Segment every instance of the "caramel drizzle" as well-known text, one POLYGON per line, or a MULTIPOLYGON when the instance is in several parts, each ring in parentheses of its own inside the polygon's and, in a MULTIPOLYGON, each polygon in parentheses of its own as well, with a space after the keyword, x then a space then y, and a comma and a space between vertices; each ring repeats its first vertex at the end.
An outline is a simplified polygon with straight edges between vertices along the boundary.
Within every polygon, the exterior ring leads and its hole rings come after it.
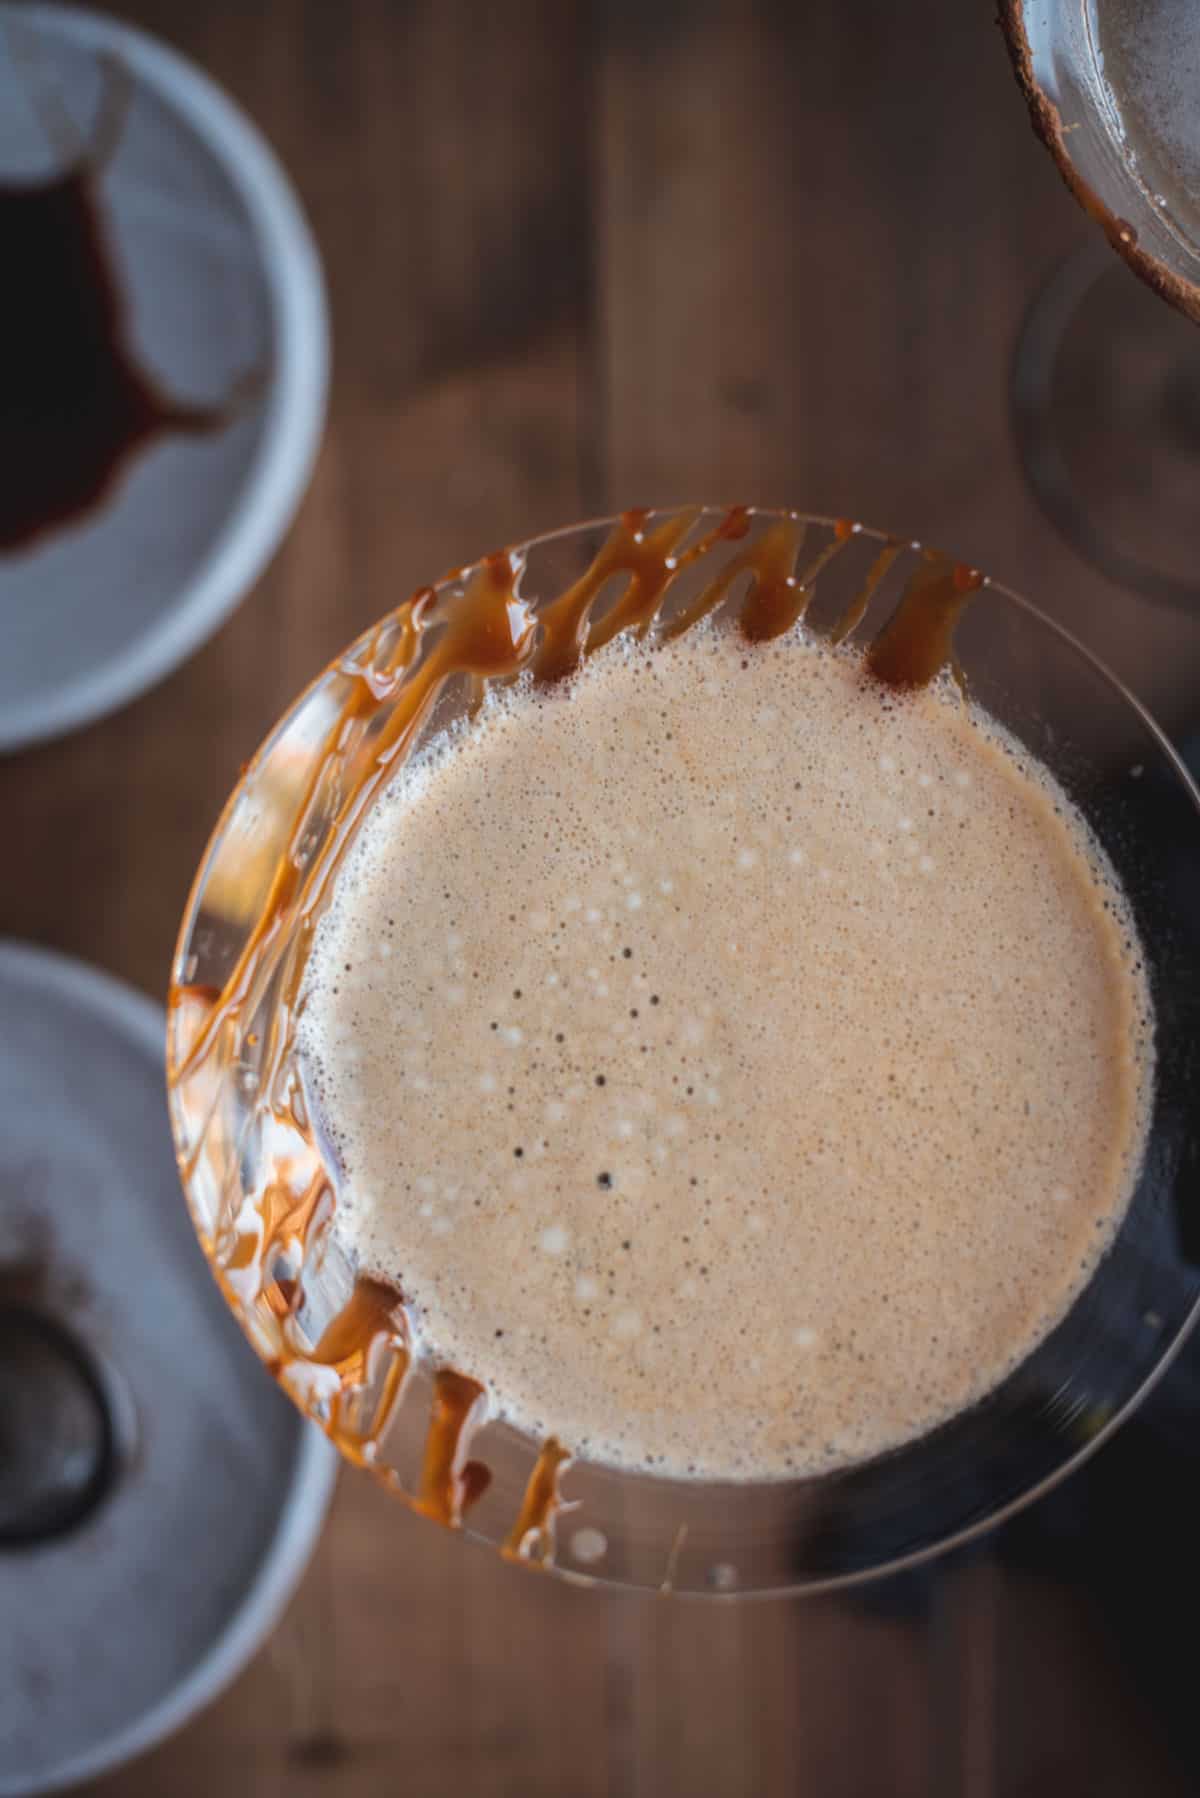
POLYGON ((544 1442, 528 1480, 519 1513, 501 1550, 507 1558, 543 1565, 552 1565, 555 1549, 555 1529, 557 1515, 564 1505, 560 1490, 560 1481, 571 1461, 570 1453, 553 1436, 544 1442))
POLYGON ((868 649, 865 665, 876 680, 895 688, 912 690, 930 685, 945 666, 954 666, 953 638, 957 623, 969 599, 983 585, 982 573, 962 563, 947 565, 943 558, 933 558, 916 567, 898 606, 868 649))
MULTIPOLYGON (((793 572, 805 535, 805 525, 787 516, 769 525, 760 538, 733 557, 706 587, 665 625, 662 636, 669 641, 685 633, 719 606, 744 574, 751 578, 739 615, 739 626, 749 641, 764 641, 785 631, 804 614, 815 575, 844 545, 836 536, 798 582, 793 572)), ((718 528, 696 548, 707 552, 723 536, 739 535, 718 528)))
POLYGON ((643 634, 656 616, 666 592, 681 567, 704 549, 698 544, 690 557, 674 555, 698 515, 693 508, 670 518, 649 533, 645 528, 648 515, 642 511, 625 512, 584 574, 569 589, 541 609, 542 639, 532 661, 536 677, 545 682, 561 680, 575 671, 584 656, 604 646, 622 631, 631 628, 643 634), (588 633, 590 612, 602 588, 616 575, 626 575, 626 586, 610 610, 588 633))
POLYGON ((399 1296, 389 1284, 360 1275, 348 1301, 328 1325, 307 1357, 318 1365, 334 1369, 345 1385, 360 1384, 367 1375, 366 1364, 372 1342, 388 1339, 395 1348, 407 1352, 407 1330, 399 1296))
POLYGON ((879 551, 869 569, 859 592, 847 608, 831 635, 830 641, 836 646, 847 640, 863 621, 874 597, 904 546, 898 540, 890 539, 879 551))
MULTIPOLYGON (((413 1356, 401 1295, 381 1281, 360 1276, 347 1303, 310 1348, 299 1326, 304 1275, 277 1277, 270 1270, 282 1254, 309 1255, 331 1219, 333 1194, 289 1068, 295 1010, 320 907, 371 803, 413 744, 450 678, 467 677, 471 701, 479 702, 489 682, 529 670, 540 683, 568 678, 585 658, 626 631, 675 639, 709 614, 746 578, 737 624, 751 643, 776 639, 804 617, 820 574, 859 532, 845 519, 797 575, 806 526, 791 514, 773 518, 671 617, 662 618, 665 598, 682 573, 723 545, 750 538, 755 515, 737 506, 688 546, 700 509, 686 509, 652 525, 644 510, 623 514, 580 579, 534 612, 519 592, 525 561, 520 551, 500 552, 435 589, 423 588, 327 672, 348 686, 301 792, 292 831, 259 916, 222 990, 177 983, 169 1003, 196 1005, 201 1018, 189 1045, 167 1071, 172 1087, 183 1088, 214 1058, 222 1078, 237 1064, 240 1037, 274 987, 275 998, 264 1056, 259 1102, 284 1115, 313 1156, 314 1175, 299 1199, 284 1179, 271 1183, 258 1201, 262 1230, 232 1238, 223 1265, 242 1273, 257 1263, 265 1275, 254 1307, 274 1346, 269 1361, 279 1376, 297 1362, 329 1369, 338 1383, 321 1421, 349 1458, 370 1465, 406 1386, 413 1356), (318 855, 305 852, 314 820, 327 812, 332 818, 318 855), (592 611, 605 587, 624 578, 618 594, 599 618, 592 611)), ((875 679, 902 690, 928 685, 952 658, 958 616, 983 579, 979 572, 927 552, 865 658, 875 679)), ((487 1466, 465 1457, 487 1407, 484 1385, 462 1372, 438 1370, 414 1509, 457 1529, 491 1480, 487 1466)), ((543 1444, 503 1550, 510 1558, 547 1564, 552 1560, 560 1480, 570 1463, 569 1451, 552 1437, 543 1444)), ((841 644, 860 623, 904 545, 887 540, 830 637, 841 644)), ((195 1174, 218 1108, 214 1099, 180 1165, 186 1183, 195 1174)))
POLYGON ((433 1401, 415 1510, 448 1528, 460 1528, 465 1511, 480 1498, 490 1481, 490 1472, 483 1463, 465 1460, 472 1432, 482 1420, 486 1405, 485 1389, 480 1382, 453 1369, 442 1368, 435 1375, 433 1401))
MULTIPOLYGON (((278 1258, 286 1258, 290 1251, 300 1255, 317 1220, 317 1211, 326 1200, 332 1203, 332 1192, 327 1179, 317 1176, 312 1179, 299 1199, 283 1180, 270 1182, 258 1204, 262 1233, 244 1232, 238 1236, 226 1264, 231 1271, 242 1271, 257 1265, 268 1274, 278 1258)), ((268 1303, 272 1303, 269 1286, 264 1288, 268 1303)))
POLYGON ((335 1372, 339 1387, 331 1403, 326 1427, 338 1446, 355 1460, 371 1462, 400 1397, 411 1366, 408 1326, 399 1297, 391 1285, 360 1275, 348 1300, 307 1353, 297 1344, 294 1352, 310 1362, 335 1372), (381 1389, 373 1405, 369 1404, 370 1391, 379 1363, 385 1366, 381 1389))

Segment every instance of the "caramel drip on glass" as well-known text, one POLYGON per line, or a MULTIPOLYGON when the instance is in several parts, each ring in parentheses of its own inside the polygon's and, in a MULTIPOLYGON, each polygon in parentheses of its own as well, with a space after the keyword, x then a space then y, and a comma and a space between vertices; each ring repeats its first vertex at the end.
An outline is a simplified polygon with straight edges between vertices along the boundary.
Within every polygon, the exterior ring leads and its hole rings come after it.
POLYGON ((563 1505, 559 1480, 570 1464, 571 1454, 553 1437, 549 1437, 543 1445, 528 1481, 517 1518, 503 1546, 503 1552, 507 1558, 547 1565, 553 1561, 556 1515, 563 1505))
MULTIPOLYGON (((804 540, 805 526, 797 520, 785 517, 771 524, 756 541, 730 560, 711 582, 664 626, 662 635, 669 640, 685 633, 720 605, 743 575, 750 575, 750 583, 738 621, 744 635, 751 641, 765 641, 789 628, 805 611, 811 591, 806 581, 796 582, 793 569, 804 540)), ((724 537, 737 534, 717 528, 696 549, 704 554, 724 537)), ((842 546, 836 541, 830 545, 826 561, 842 546)))
POLYGON ((259 1204, 263 1234, 246 1233, 239 1238, 230 1266, 248 1266, 256 1258, 264 1269, 269 1271, 277 1257, 291 1250, 302 1252, 323 1200, 333 1200, 328 1181, 318 1176, 309 1182, 307 1190, 298 1200, 290 1187, 281 1181, 271 1182, 259 1204))
POLYGON ((833 631, 830 642, 838 646, 852 635, 864 619, 872 601, 904 546, 896 540, 890 540, 880 550, 871 565, 859 591, 833 631))
POLYGON ((683 564, 674 554, 696 518, 694 509, 675 515, 648 533, 645 529, 648 514, 639 510, 624 513, 585 573, 561 595, 542 607, 540 614, 541 640, 533 661, 535 676, 544 683, 559 680, 574 672, 585 654, 604 646, 623 630, 634 628, 644 631, 655 617, 667 589, 683 564), (590 610, 608 580, 623 574, 628 578, 621 594, 605 617, 588 632, 590 610))
POLYGON ((398 1401, 410 1366, 408 1330, 399 1296, 388 1284, 360 1275, 344 1308, 335 1316, 305 1358, 316 1365, 332 1369, 338 1378, 338 1390, 330 1406, 328 1428, 338 1446, 358 1461, 370 1461, 398 1401), (381 1391, 368 1416, 363 1416, 364 1400, 378 1361, 388 1357, 381 1391))
MULTIPOLYGON (((628 511, 615 523, 584 574, 536 608, 521 596, 525 552, 503 551, 431 588, 422 588, 333 665, 314 690, 340 682, 340 701, 298 784, 290 833, 272 871, 265 900, 222 987, 177 983, 169 996, 177 1030, 187 1045, 168 1063, 169 1084, 187 1102, 188 1122, 178 1160, 186 1186, 197 1176, 211 1133, 225 1128, 222 1091, 244 1071, 243 1052, 263 1027, 254 1118, 276 1124, 287 1142, 257 1203, 260 1230, 200 1229, 226 1293, 273 1372, 286 1380, 350 1458, 369 1465, 406 1388, 413 1353, 401 1294, 384 1282, 359 1275, 349 1299, 312 1346, 303 1331, 305 1269, 319 1252, 336 1200, 292 1065, 293 1029, 308 953, 324 902, 367 808, 414 745, 449 681, 465 680, 469 708, 481 702, 488 683, 528 672, 541 684, 568 679, 584 658, 626 631, 678 637, 736 594, 737 624, 749 643, 774 640, 805 616, 821 573, 857 536, 860 527, 843 519, 798 574, 807 525, 788 513, 759 521, 748 508, 735 506, 688 545, 702 511, 691 507, 656 521, 647 511, 628 511), (679 577, 723 547, 741 544, 699 589, 664 617, 664 603, 679 577), (287 1377, 310 1367, 333 1379, 310 1390, 287 1377), (613 586, 616 595, 597 618, 595 604, 613 586)), ((907 690, 930 683, 952 657, 953 633, 961 611, 983 580, 976 571, 927 553, 865 658, 868 672, 888 685, 907 690)), ((485 1386, 462 1371, 438 1370, 414 1508, 448 1527, 457 1527, 490 1482, 486 1465, 466 1459, 471 1436, 486 1412, 485 1386)), ((570 1452, 552 1437, 543 1444, 503 1550, 511 1559, 551 1561, 560 1483, 570 1452)), ((879 549, 858 591, 831 634, 839 644, 861 623, 903 546, 891 539, 879 549)), ((227 1180, 237 1180, 241 1145, 223 1140, 227 1180)), ((238 801, 240 788, 226 808, 219 835, 238 801)))
POLYGON ((435 1375, 433 1401, 415 1509, 447 1527, 460 1528, 465 1510, 481 1496, 491 1476, 481 1463, 464 1461, 473 1428, 481 1420, 485 1405, 485 1389, 480 1382, 455 1370, 442 1368, 435 1375))
POLYGON ((962 563, 948 564, 943 558, 933 558, 915 569, 895 610, 866 653, 866 666, 875 679, 898 689, 913 689, 928 686, 953 659, 953 637, 958 620, 968 600, 983 585, 982 573, 962 563))
POLYGON ((398 1295, 387 1283, 360 1276, 346 1305, 330 1322, 309 1355, 309 1359, 321 1366, 333 1368, 347 1384, 363 1378, 372 1345, 379 1340, 404 1348, 408 1338, 398 1295))

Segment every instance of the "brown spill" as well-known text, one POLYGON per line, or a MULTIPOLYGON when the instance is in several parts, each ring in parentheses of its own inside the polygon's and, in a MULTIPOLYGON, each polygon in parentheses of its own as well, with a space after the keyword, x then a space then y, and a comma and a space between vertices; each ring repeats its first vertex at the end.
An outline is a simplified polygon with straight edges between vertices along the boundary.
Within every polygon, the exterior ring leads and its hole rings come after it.
MULTIPOLYGON (((33 181, 0 181, 0 242, 4 247, 0 302, 0 553, 22 550, 89 511, 107 496, 124 464, 137 451, 165 433, 201 434, 220 428, 232 415, 232 407, 196 407, 172 400, 138 364, 129 340, 128 318, 98 197, 99 147, 79 149, 66 171, 33 181)), ((125 109, 102 104, 111 154, 125 109)))
MULTIPOLYGON (((254 1316, 272 1346, 267 1358, 278 1376, 296 1362, 332 1369, 339 1384, 321 1420, 350 1458, 370 1465, 405 1387, 412 1353, 401 1294, 378 1280, 359 1277, 351 1298, 314 1345, 306 1348, 300 1327, 305 1259, 328 1227, 333 1199, 313 1135, 288 1083, 281 1088, 308 950, 321 908, 366 808, 419 736, 448 680, 464 679, 474 700, 488 681, 528 671, 541 683, 568 678, 583 658, 627 630, 676 637, 745 585, 736 616, 747 641, 779 637, 804 615, 821 572, 856 537, 859 527, 843 520, 798 574, 806 526, 791 515, 769 518, 755 537, 755 515, 739 506, 687 545, 701 512, 692 508, 655 522, 643 511, 624 513, 584 572, 565 591, 534 609, 520 595, 523 555, 503 551, 435 589, 423 588, 329 671, 347 689, 301 792, 287 850, 280 858, 259 917, 222 988, 174 985, 170 1004, 191 1014, 190 1041, 167 1071, 176 1090, 205 1074, 230 1079, 263 1001, 271 999, 271 1026, 262 1056, 259 1102, 285 1111, 321 1168, 298 1198, 286 1178, 274 1181, 259 1201, 262 1232, 230 1240, 226 1266, 260 1274, 254 1316), (731 542, 742 544, 698 592, 664 618, 664 600, 681 573, 731 542), (304 852, 314 817, 331 818, 319 855, 304 852), (280 1277, 272 1264, 290 1251, 300 1272, 280 1277), (607 589, 614 596, 596 616, 596 602, 607 589)), ((867 650, 866 665, 877 681, 903 690, 928 685, 953 658, 953 633, 961 611, 983 580, 976 571, 925 551, 886 624, 867 650)), ((490 1482, 487 1467, 465 1458, 473 1431, 486 1415, 486 1387, 463 1372, 443 1367, 437 1374, 414 1507, 447 1527, 457 1527, 490 1482)), ((552 1438, 543 1445, 503 1549, 512 1558, 550 1563, 567 1449, 552 1438)), ((829 635, 841 643, 860 622, 903 546, 890 539, 880 548, 855 596, 829 635)), ((185 1182, 194 1173, 216 1105, 202 1117, 198 1141, 179 1159, 185 1182)))

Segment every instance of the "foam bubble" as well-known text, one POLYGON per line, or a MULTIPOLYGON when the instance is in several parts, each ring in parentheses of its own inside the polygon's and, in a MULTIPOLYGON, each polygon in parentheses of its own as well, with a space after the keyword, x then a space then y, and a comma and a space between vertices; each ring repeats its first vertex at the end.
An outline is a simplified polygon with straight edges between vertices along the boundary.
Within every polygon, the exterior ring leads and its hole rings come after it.
POLYGON ((588 1525, 572 1531, 570 1542, 571 1556, 582 1565, 591 1565, 603 1558, 608 1548, 608 1540, 604 1533, 588 1525))

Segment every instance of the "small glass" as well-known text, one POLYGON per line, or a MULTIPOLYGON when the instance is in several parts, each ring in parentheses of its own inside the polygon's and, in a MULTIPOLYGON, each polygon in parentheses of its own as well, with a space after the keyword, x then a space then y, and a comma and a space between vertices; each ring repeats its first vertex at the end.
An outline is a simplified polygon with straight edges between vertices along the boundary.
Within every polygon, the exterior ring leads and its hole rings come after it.
MULTIPOLYGON (((554 1453, 500 1421, 485 1421, 470 1441, 471 1468, 453 1468, 460 1497, 476 1499, 462 1516, 439 1501, 437 1416, 474 1402, 469 1382, 447 1390, 424 1365, 407 1370, 403 1319, 369 1289, 379 1325, 362 1350, 363 1288, 326 1227, 337 1172, 307 1113, 289 1029, 318 903, 310 879, 393 770, 379 758, 422 670, 445 642, 447 607, 497 563, 515 572, 512 633, 532 641, 539 613, 590 567, 617 521, 605 520, 551 534, 448 577, 418 600, 424 627, 417 642, 405 607, 359 638, 295 703, 248 766, 212 837, 185 911, 174 967, 168 1048, 171 1115, 188 1204, 212 1267, 250 1340, 290 1393, 348 1453, 418 1509, 522 1559, 588 1582, 684 1592, 757 1595, 824 1589, 913 1564, 997 1522, 1062 1478, 1115 1429, 1171 1361, 1200 1304, 1200 797, 1173 749, 1135 699, 1062 629, 1012 592, 985 580, 961 614, 953 649, 971 695, 1049 767, 1091 824, 1123 880, 1146 948, 1157 1020, 1157 1085, 1147 1157, 1130 1210, 1108 1255, 1062 1324, 985 1400, 913 1443, 832 1475, 753 1483, 673 1480, 581 1461, 556 1465, 554 1453), (219 993, 240 1003, 214 1011, 219 993)), ((747 549, 784 529, 796 552, 796 593, 812 595, 806 621, 815 632, 840 632, 865 602, 855 640, 870 638, 929 553, 863 528, 795 513, 741 513, 738 534, 722 532, 728 515, 699 509, 682 519, 680 543, 701 546, 666 591, 652 629, 670 628, 706 582, 724 582, 724 606, 738 608, 747 549)), ((480 680, 453 676, 408 742, 410 750, 479 700, 480 680)), ((592 618, 604 618, 631 590, 624 574, 603 583, 592 618)), ((672 515, 640 515, 648 534, 672 515)), ((512 678, 502 655, 494 679, 512 678)))
POLYGON ((1012 378, 1013 422, 1026 477, 1044 511, 1072 546, 1111 579, 1165 605, 1193 611, 1200 602, 1194 499, 1200 468, 1200 212, 1200 16, 1191 0, 1001 0, 1001 23, 1035 131, 1053 157, 1068 188, 1127 267, 1108 256, 1098 236, 1063 261, 1032 300, 1016 344, 1012 378))

